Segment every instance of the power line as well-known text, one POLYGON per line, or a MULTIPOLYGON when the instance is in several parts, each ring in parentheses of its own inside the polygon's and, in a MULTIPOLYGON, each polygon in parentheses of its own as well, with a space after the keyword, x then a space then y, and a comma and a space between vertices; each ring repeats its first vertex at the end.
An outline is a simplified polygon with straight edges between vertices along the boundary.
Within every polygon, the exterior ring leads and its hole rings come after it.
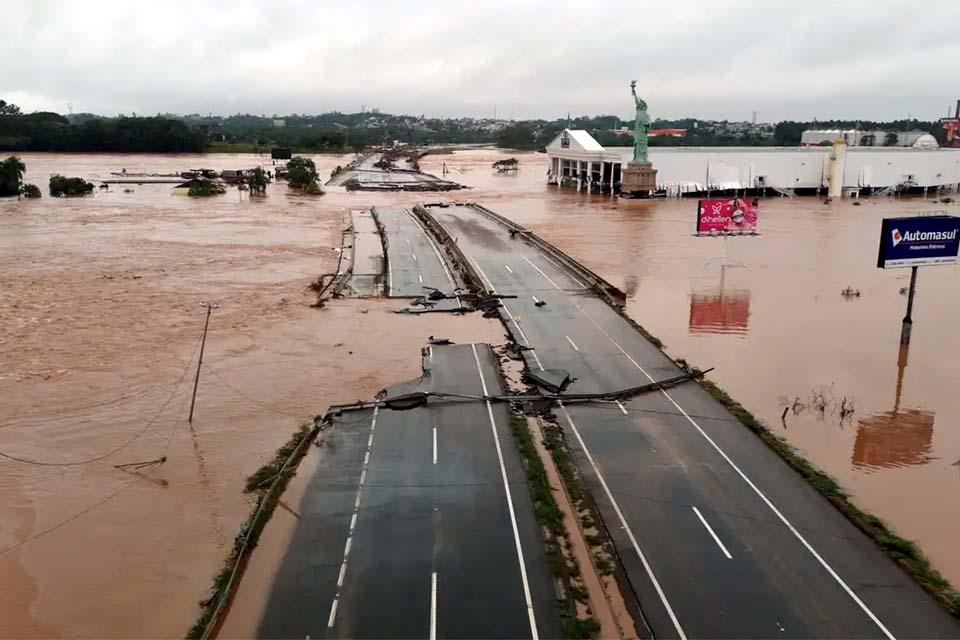
POLYGON ((21 541, 0 550, 0 555, 15 550, 36 539, 64 526, 112 500, 139 482, 149 477, 159 466, 145 474, 138 476, 136 479, 91 505, 85 509, 64 520, 57 523, 21 541))
POLYGON ((303 413, 293 413, 283 410, 251 397, 235 387, 221 376, 208 362, 203 366, 207 369, 227 387, 248 401, 254 404, 276 413, 296 417, 300 417, 303 413))
POLYGON ((154 424, 176 395, 188 372, 194 356, 199 348, 199 341, 179 378, 174 385, 170 394, 142 429, 118 446, 100 455, 88 459, 66 462, 38 460, 19 456, 0 451, 0 457, 24 464, 29 464, 41 466, 66 467, 84 465, 100 461, 122 450, 144 435, 154 424))

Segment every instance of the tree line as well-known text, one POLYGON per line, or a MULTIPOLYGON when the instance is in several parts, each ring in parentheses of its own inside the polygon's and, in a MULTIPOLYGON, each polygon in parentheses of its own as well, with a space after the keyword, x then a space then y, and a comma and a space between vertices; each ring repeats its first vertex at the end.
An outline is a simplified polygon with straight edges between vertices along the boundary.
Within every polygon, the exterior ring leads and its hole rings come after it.
POLYGON ((23 114, 15 111, 8 113, 0 113, 0 149, 12 151, 153 152, 203 152, 206 147, 206 139, 203 133, 190 127, 180 120, 162 117, 123 117, 115 119, 91 119, 74 124, 61 115, 49 112, 23 114))
MULTIPOLYGON (((50 112, 23 114, 17 106, 0 100, 0 149, 19 151, 199 152, 218 150, 245 151, 266 151, 272 146, 292 147, 296 152, 347 152, 397 140, 415 144, 494 143, 503 148, 541 149, 565 128, 588 130, 603 146, 632 146, 632 135, 620 135, 613 130, 633 128, 633 122, 614 115, 584 116, 551 120, 539 119, 516 121, 489 127, 490 121, 430 118, 369 112, 349 114, 334 112, 317 115, 294 115, 282 118, 243 114, 226 117, 212 116, 173 116, 104 118, 87 113, 69 118, 50 112)), ((799 146, 803 130, 828 128, 901 131, 919 129, 932 134, 942 145, 946 136, 938 120, 899 120, 883 122, 839 120, 778 122, 765 136, 725 121, 713 122, 694 118, 654 119, 652 128, 683 128, 687 134, 681 137, 658 136, 650 139, 649 146, 799 146)), ((878 140, 874 143, 879 147, 886 141, 878 140)))

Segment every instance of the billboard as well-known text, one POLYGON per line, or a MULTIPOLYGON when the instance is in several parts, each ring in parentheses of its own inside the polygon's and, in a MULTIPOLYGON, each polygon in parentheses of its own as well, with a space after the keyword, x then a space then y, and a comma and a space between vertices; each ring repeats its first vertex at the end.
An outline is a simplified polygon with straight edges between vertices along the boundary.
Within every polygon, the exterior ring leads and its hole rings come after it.
POLYGON ((726 198, 727 199, 703 199, 698 202, 697 219, 697 233, 756 233, 759 208, 759 203, 757 199, 726 198))
POLYGON ((960 218, 946 215, 883 219, 882 224, 877 268, 891 268, 955 264, 960 246, 960 218))

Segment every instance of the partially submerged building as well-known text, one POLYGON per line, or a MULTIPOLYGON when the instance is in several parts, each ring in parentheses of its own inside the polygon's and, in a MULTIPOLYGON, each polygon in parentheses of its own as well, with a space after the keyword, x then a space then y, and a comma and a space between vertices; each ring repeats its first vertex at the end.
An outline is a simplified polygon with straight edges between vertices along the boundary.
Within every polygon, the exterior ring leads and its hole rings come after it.
MULTIPOLYGON (((850 146, 841 141, 827 147, 649 147, 649 159, 657 170, 657 195, 679 196, 719 192, 749 191, 755 193, 809 194, 822 193, 835 196, 882 192, 955 190, 960 188, 960 149, 917 147, 884 147, 850 146)), ((622 168, 632 159, 633 147, 602 147, 587 131, 566 129, 547 145, 548 165, 548 183, 599 192, 618 192, 622 168)))

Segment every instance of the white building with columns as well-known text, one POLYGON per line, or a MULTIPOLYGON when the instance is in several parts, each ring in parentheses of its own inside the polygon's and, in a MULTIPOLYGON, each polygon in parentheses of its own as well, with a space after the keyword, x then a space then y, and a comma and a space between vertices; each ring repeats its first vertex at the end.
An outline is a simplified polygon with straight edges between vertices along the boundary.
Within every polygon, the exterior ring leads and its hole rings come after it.
POLYGON ((574 186, 579 190, 597 191, 613 193, 620 186, 622 165, 625 161, 619 150, 609 151, 602 146, 585 130, 577 130, 565 129, 545 147, 549 159, 548 172, 548 183, 564 186, 574 186))

